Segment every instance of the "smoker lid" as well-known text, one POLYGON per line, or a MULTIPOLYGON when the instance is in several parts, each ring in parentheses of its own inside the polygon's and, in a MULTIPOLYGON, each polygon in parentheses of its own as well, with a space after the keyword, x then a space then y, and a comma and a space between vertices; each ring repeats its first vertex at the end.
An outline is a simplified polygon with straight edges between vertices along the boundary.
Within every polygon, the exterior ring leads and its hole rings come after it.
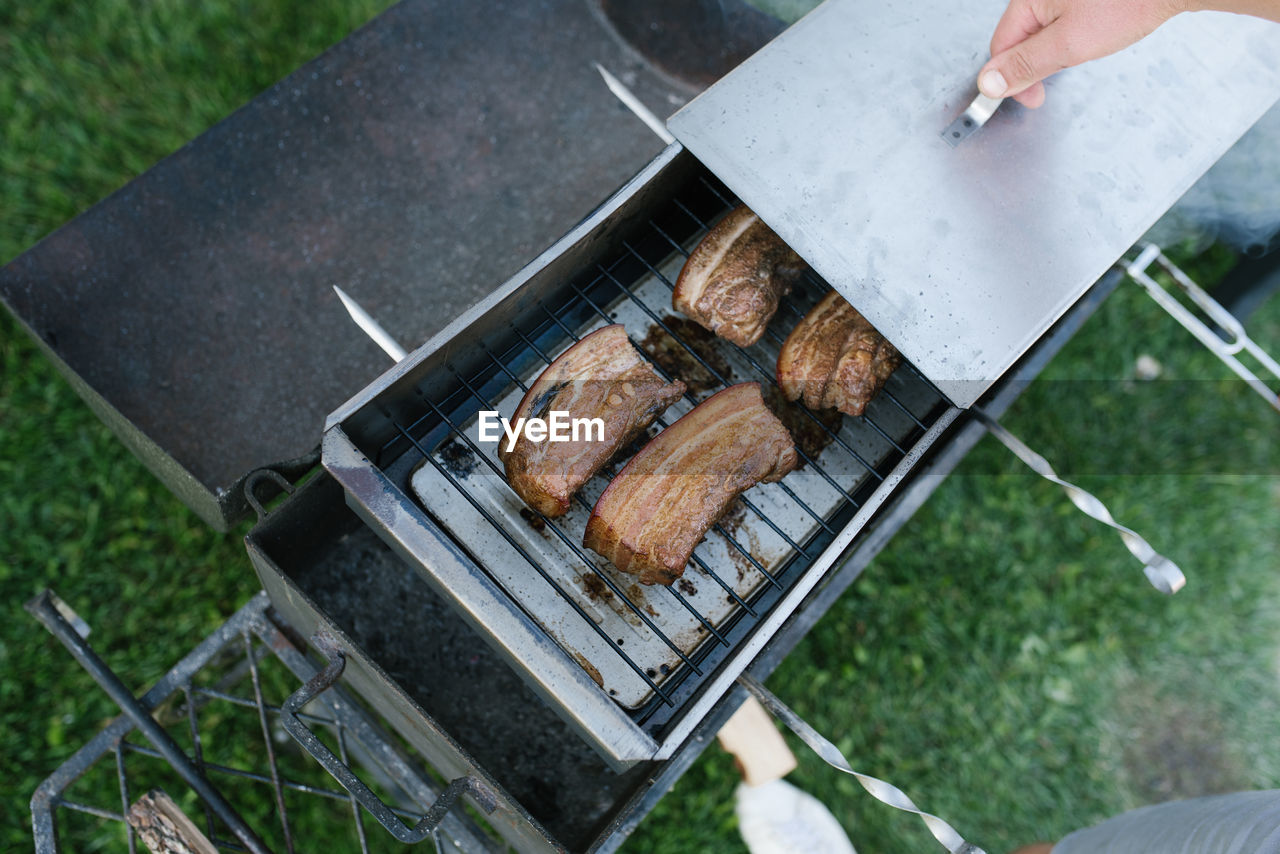
POLYGON ((1181 14, 1147 39, 1120 54, 1063 72, 1049 81, 1046 106, 1032 112, 1009 100, 983 128, 953 149, 939 135, 976 95, 975 78, 1006 0, 897 0, 887 3, 829 0, 670 118, 673 134, 857 307, 958 405, 969 406, 1280 97, 1280 26, 1251 18, 1214 13, 1181 14))
MULTIPOLYGON (((599 9, 582 0, 461 3, 409 0, 393 8, 0 270, 0 297, 33 334, 90 404, 169 486, 207 521, 221 528, 245 508, 239 484, 253 469, 304 454, 318 444, 325 415, 387 366, 386 356, 350 321, 330 286, 339 283, 404 345, 417 345, 487 293, 572 226, 662 149, 662 143, 614 98, 593 67, 598 61, 623 80, 653 109, 664 115, 698 90, 652 68, 620 39, 599 9)), ((782 24, 734 4, 735 21, 761 44, 782 24)), ((711 47, 704 55, 731 65, 738 57, 711 47)), ((689 5, 689 14, 706 15, 716 2, 689 5)))

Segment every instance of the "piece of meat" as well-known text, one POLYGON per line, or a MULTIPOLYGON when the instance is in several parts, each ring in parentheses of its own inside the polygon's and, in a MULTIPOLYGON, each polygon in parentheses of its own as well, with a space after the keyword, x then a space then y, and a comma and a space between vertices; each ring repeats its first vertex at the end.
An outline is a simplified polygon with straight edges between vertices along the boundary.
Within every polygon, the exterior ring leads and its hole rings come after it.
POLYGON ((805 262, 747 207, 739 206, 726 215, 703 239, 689 256, 679 276, 673 292, 674 308, 716 334, 740 346, 748 346, 758 341, 776 310, 781 297, 789 292, 806 267, 805 262))
POLYGON ((565 411, 568 418, 599 418, 604 422, 603 441, 597 432, 582 431, 576 441, 533 441, 522 432, 513 449, 507 451, 508 441, 504 436, 497 451, 512 489, 531 507, 548 516, 564 515, 575 492, 621 449, 645 429, 686 391, 683 382, 667 383, 629 342, 624 326, 613 324, 591 333, 560 355, 537 379, 524 396, 510 422, 532 417, 548 419, 551 411, 565 411))
POLYGON ((810 409, 834 408, 853 416, 862 416, 867 404, 880 390, 901 361, 898 351, 855 309, 833 290, 817 304, 792 331, 780 351, 776 371, 778 383, 787 399, 793 401, 800 399, 810 409))
POLYGON ((795 467, 798 458, 790 434, 764 404, 758 383, 743 383, 729 387, 707 399, 648 443, 611 482, 593 509, 582 544, 612 561, 622 571, 638 575, 642 584, 670 584, 681 576, 695 547, 738 495, 758 483, 778 481, 795 467))

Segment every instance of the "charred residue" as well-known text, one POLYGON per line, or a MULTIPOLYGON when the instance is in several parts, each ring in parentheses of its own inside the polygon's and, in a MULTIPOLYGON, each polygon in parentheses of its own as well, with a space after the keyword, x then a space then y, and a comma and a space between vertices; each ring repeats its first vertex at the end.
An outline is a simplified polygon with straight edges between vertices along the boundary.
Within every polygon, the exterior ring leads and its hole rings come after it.
POLYGON ((582 655, 576 651, 571 654, 574 659, 587 673, 598 686, 603 687, 604 685, 602 677, 598 669, 587 659, 582 655))
POLYGON ((584 590, 589 598, 598 601, 608 601, 614 599, 614 593, 605 583, 602 578, 594 574, 586 574, 581 577, 584 590))
POLYGON ((472 451, 462 443, 456 440, 451 440, 444 443, 437 452, 437 457, 449 472, 458 477, 466 477, 472 473, 479 461, 472 451))
POLYGON ((697 589, 687 578, 679 578, 676 584, 679 590, 686 595, 693 596, 697 594, 697 589))
POLYGON ((644 609, 651 617, 657 617, 658 613, 649 602, 643 589, 638 584, 632 584, 627 587, 626 593, 633 603, 644 608, 644 609))
MULTIPOLYGON (((746 517, 747 510, 745 505, 740 498, 735 498, 724 515, 720 519, 719 523, 726 535, 735 541, 739 541, 738 534, 746 517)), ((729 544, 727 550, 729 556, 734 564, 738 582, 743 581, 747 572, 754 568, 749 558, 731 544, 729 544)))
POLYGON ((660 324, 652 324, 640 345, 653 361, 667 374, 684 382, 690 393, 696 397, 717 388, 722 384, 717 375, 727 384, 733 380, 730 366, 715 347, 715 335, 690 319, 667 315, 660 324), (682 338, 684 345, 672 335, 682 338))
POLYGON ((821 451, 831 442, 842 426, 842 415, 838 410, 830 409, 816 411, 810 410, 797 403, 787 401, 779 389, 770 385, 762 388, 764 403, 779 419, 790 434, 804 456, 800 458, 798 468, 803 468, 806 458, 816 460, 821 451))
POLYGON ((520 515, 531 528, 536 531, 545 535, 546 521, 543 517, 526 507, 522 507, 519 511, 520 515))

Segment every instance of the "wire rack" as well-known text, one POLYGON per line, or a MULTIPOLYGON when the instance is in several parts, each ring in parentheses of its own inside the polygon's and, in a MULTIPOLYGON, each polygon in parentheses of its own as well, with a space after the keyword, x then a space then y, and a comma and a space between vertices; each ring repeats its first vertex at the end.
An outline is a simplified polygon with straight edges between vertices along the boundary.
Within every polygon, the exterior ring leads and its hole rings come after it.
MULTIPOLYGON (((259 593, 158 681, 139 701, 273 851, 405 851, 374 823, 348 792, 335 788, 333 778, 296 746, 279 724, 281 701, 319 670, 272 620, 266 593, 259 593)), ((39 786, 31 802, 35 845, 38 854, 85 850, 136 852, 143 848, 125 818, 131 803, 153 787, 167 792, 220 850, 244 851, 220 817, 197 797, 125 715, 114 720, 39 786)), ((363 776, 400 817, 412 824, 424 818, 445 787, 425 773, 423 761, 386 732, 379 719, 336 688, 314 702, 300 716, 327 740, 345 764, 361 767, 363 776)), ((432 836, 438 851, 488 851, 501 849, 467 815, 456 810, 446 815, 432 836)))
MULTIPOLYGON (((798 448, 804 469, 827 495, 821 504, 785 480, 771 486, 805 517, 805 533, 787 530, 751 491, 738 499, 752 524, 787 546, 787 558, 769 564, 726 524, 715 524, 707 539, 721 543, 727 555, 757 573, 760 584, 750 591, 737 590, 698 548, 691 562, 734 606, 716 618, 696 606, 682 584, 646 589, 647 601, 582 548, 580 532, 523 507, 524 520, 554 539, 561 554, 583 568, 623 617, 651 633, 651 639, 669 651, 674 668, 647 666, 615 636, 555 569, 563 563, 535 554, 517 534, 524 523, 483 500, 446 458, 451 454, 482 461, 488 480, 504 478, 500 462, 467 433, 479 410, 499 410, 501 401, 526 393, 531 382, 563 349, 626 312, 664 334, 683 352, 682 360, 710 378, 703 388, 685 393, 690 406, 734 382, 757 381, 767 393, 780 397, 773 369, 776 352, 793 327, 831 288, 810 272, 787 299, 760 343, 744 349, 722 339, 701 343, 690 340, 669 311, 675 273, 715 220, 737 202, 715 179, 703 174, 681 195, 631 231, 617 257, 568 283, 562 300, 533 304, 511 327, 511 343, 468 342, 478 354, 465 369, 449 364, 450 380, 436 395, 419 391, 420 412, 394 423, 395 434, 371 455, 378 466, 410 494, 410 471, 425 461, 434 469, 441 487, 465 499, 453 506, 481 519, 484 536, 501 539, 555 594, 557 611, 567 610, 649 690, 651 699, 630 709, 633 718, 651 732, 660 732, 715 667, 804 572, 947 407, 944 397, 911 365, 905 362, 862 416, 836 421, 796 405, 805 429, 820 437, 821 452, 798 448), (665 597, 697 625, 698 643, 680 642, 654 620, 651 597, 665 597)), ((452 514, 435 513, 444 526, 544 629, 561 615, 542 613, 494 572, 494 564, 476 551, 476 539, 452 514)), ((579 493, 575 509, 590 513, 591 500, 579 493)), ((647 349, 629 324, 631 343, 643 353, 647 349)), ((677 378, 656 359, 655 366, 667 380, 677 378)), ((602 473, 607 481, 621 466, 620 459, 602 473)), ((674 418, 658 419, 661 428, 674 418)))

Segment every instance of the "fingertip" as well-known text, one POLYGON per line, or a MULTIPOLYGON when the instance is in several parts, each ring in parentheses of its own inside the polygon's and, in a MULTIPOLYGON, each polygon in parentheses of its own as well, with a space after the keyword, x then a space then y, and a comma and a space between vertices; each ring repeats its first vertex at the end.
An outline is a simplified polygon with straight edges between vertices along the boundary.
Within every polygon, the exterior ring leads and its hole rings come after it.
POLYGON ((1004 98, 1009 88, 1005 78, 999 69, 992 64, 988 64, 980 73, 978 79, 978 88, 981 93, 990 98, 1004 98))

